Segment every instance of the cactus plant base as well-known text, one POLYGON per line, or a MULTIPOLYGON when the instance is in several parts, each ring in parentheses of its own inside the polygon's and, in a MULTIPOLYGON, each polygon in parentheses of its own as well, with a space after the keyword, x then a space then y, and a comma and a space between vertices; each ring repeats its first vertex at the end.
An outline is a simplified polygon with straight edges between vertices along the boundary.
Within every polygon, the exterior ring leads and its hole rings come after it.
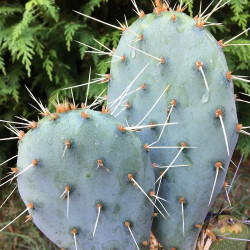
POLYGON ((199 237, 197 246, 197 250, 205 249, 216 250, 226 250, 224 249, 233 250, 247 250, 247 242, 250 238, 250 234, 249 231, 248 226, 244 224, 234 217, 227 215, 219 215, 218 218, 212 218, 204 224, 203 228, 199 237))

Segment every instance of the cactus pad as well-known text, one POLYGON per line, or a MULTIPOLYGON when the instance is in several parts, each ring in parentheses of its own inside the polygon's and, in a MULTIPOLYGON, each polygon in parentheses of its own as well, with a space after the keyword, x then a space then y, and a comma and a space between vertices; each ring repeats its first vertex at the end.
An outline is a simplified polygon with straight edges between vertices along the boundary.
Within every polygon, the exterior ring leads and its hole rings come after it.
POLYGON ((121 132, 117 129, 120 123, 112 116, 95 111, 81 109, 59 114, 55 117, 48 116, 39 121, 37 127, 26 134, 19 143, 17 168, 20 174, 28 165, 30 167, 17 177, 20 194, 26 204, 33 203, 34 207, 30 212, 31 218, 34 222, 48 238, 64 249, 75 249, 75 244, 81 249, 137 249, 130 232, 132 232, 139 246, 143 248, 143 242, 149 241, 153 212, 153 206, 146 196, 131 181, 131 175, 147 194, 154 189, 154 175, 148 155, 143 149, 141 142, 135 133, 129 131, 121 132), (99 219, 96 225, 98 215, 99 219))
POLYGON ((170 219, 155 218, 153 225, 153 232, 165 249, 175 248, 180 249, 194 249, 200 229, 194 227, 198 223, 202 224, 208 211, 220 191, 224 181, 230 160, 238 138, 237 126, 237 118, 232 81, 229 77, 227 63, 221 47, 212 35, 204 27, 197 27, 197 21, 181 12, 175 11, 167 11, 159 14, 153 13, 140 18, 125 30, 115 53, 120 56, 125 54, 125 61, 112 62, 108 96, 109 106, 117 107, 113 113, 123 124, 127 120, 130 125, 157 124, 172 122, 180 122, 174 126, 156 127, 138 133, 145 145, 145 149, 149 151, 152 162, 159 166, 170 166, 162 169, 165 173, 159 178, 159 171, 156 171, 157 185, 161 182, 159 196, 169 201, 166 207, 170 215, 170 219), (128 102, 130 108, 122 111, 121 99, 128 102), (172 167, 175 165, 189 165, 184 167, 172 167), (146 68, 139 76, 138 73, 142 68, 146 68))

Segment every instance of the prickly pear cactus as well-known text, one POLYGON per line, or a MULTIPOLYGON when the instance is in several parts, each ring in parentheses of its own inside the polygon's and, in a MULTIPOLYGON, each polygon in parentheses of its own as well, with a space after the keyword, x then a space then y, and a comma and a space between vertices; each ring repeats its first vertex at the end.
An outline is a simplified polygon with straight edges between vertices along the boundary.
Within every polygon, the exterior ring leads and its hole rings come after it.
POLYGON ((116 61, 111 64, 111 77, 109 85, 108 100, 113 114, 123 123, 127 122, 131 125, 166 124, 166 126, 155 127, 138 133, 156 168, 156 190, 159 188, 158 196, 168 200, 166 208, 170 216, 165 220, 160 217, 156 218, 153 223, 153 232, 161 244, 165 249, 194 249, 200 229, 194 225, 202 224, 208 211, 221 189, 224 181, 230 160, 238 138, 237 126, 237 118, 234 97, 233 85, 222 48, 215 39, 203 26, 198 19, 194 19, 179 11, 161 11, 142 16, 124 31, 115 55, 124 56, 125 60, 116 61), (179 122, 174 126, 167 126, 169 122, 179 122), (125 111, 121 104, 127 102, 127 107, 125 111), (162 166, 162 172, 157 171, 162 166))
POLYGON ((147 197, 140 191, 139 186, 148 193, 154 190, 154 175, 148 155, 144 151, 141 142, 133 132, 128 131, 122 132, 118 130, 119 122, 112 116, 88 109, 81 109, 46 117, 39 121, 34 129, 29 131, 21 140, 19 144, 17 167, 19 175, 18 180, 19 191, 30 213, 30 217, 33 221, 49 239, 65 249, 93 249, 137 249, 131 234, 135 235, 137 244, 142 248, 149 240, 153 214, 153 206, 147 197))

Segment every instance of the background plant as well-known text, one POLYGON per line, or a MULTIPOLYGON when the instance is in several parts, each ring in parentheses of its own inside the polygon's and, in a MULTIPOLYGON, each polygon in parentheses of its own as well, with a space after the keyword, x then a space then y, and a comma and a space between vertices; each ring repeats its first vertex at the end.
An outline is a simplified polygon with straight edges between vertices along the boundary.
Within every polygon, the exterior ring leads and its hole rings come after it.
MULTIPOLYGON (((62 88, 82 83, 87 82, 90 66, 92 67, 93 79, 95 73, 105 74, 109 72, 111 58, 101 56, 86 54, 86 48, 73 41, 76 40, 94 47, 100 48, 93 38, 97 39, 110 48, 116 47, 120 37, 120 32, 101 24, 87 19, 76 14, 71 10, 76 10, 113 24, 117 25, 116 19, 124 23, 124 13, 131 24, 135 18, 130 0, 97 0, 63 1, 45 0, 16 1, 4 0, 0 4, 0 119, 13 120, 15 115, 22 115, 31 120, 37 116, 37 112, 26 103, 32 102, 23 85, 29 86, 32 92, 51 108, 50 101, 59 98, 71 97, 70 91, 61 91, 62 88)), ((210 30, 218 40, 223 39, 227 40, 249 27, 250 5, 249 0, 231 0, 223 9, 214 14, 210 21, 215 22, 222 22, 225 26, 211 26, 210 30)), ((231 46, 224 49, 230 69, 236 75, 250 75, 250 46, 231 46)), ((16 154, 16 143, 2 142, 0 146, 0 162, 16 154)), ((245 125, 250 125, 249 105, 241 103, 237 103, 239 122, 245 125)), ((245 152, 245 160, 250 153, 250 137, 240 135, 238 148, 241 152, 245 152)), ((187 12, 194 16, 199 12, 199 0, 182 0, 188 4, 187 12)), ((243 92, 250 94, 250 85, 241 81, 234 81, 236 93, 243 92)), ((107 88, 107 83, 99 85, 91 85, 89 97, 90 99, 99 94, 103 89, 107 88)), ((151 12, 153 8, 151 2, 146 0, 137 1, 137 3, 146 13, 151 12)), ((74 94, 77 102, 85 100, 85 88, 74 89, 74 94)), ((250 43, 247 33, 235 41, 235 43, 250 43)), ((0 130, 1 137, 6 137, 6 129, 1 125, 0 130)), ((212 1, 202 0, 203 10, 212 1)), ((1 213, 0 222, 8 220, 5 215, 1 213)), ((0 175, 8 171, 6 167, 1 167, 0 175)), ((244 207, 241 213, 246 213, 246 201, 244 207)), ((10 161, 9 168, 14 163, 10 161)), ((6 196, 2 194, 1 201, 6 196)), ((170 5, 174 6, 174 2, 170 5)))

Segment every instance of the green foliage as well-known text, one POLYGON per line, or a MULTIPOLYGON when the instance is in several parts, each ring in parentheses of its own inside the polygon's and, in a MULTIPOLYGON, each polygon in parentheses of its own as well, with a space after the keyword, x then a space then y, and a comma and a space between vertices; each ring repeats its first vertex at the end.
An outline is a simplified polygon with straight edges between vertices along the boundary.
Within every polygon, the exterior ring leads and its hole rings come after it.
MULTIPOLYGON (((110 34, 107 34, 103 36, 100 40, 101 43, 106 45, 107 46, 112 49, 112 48, 116 48, 120 39, 120 33, 119 31, 115 31, 110 34)), ((97 64, 97 68, 100 73, 101 74, 105 74, 110 68, 110 64, 111 58, 107 58, 109 59, 102 59, 98 61, 96 61, 97 64)), ((101 46, 98 47, 100 48, 98 49, 103 50, 103 47, 101 46)), ((96 56, 95 59, 97 59, 96 56)))
POLYGON ((49 54, 51 55, 47 55, 43 63, 43 68, 45 68, 51 82, 53 80, 52 71, 53 71, 53 67, 54 65, 52 60, 50 59, 55 58, 57 58, 56 51, 52 50, 51 49, 49 54))
POLYGON ((90 0, 89 2, 84 5, 82 10, 84 11, 82 12, 88 15, 91 15, 95 8, 96 7, 98 7, 99 8, 102 2, 108 2, 108 0, 90 0))
POLYGON ((183 6, 186 6, 188 11, 192 17, 193 15, 193 0, 183 0, 183 6))
MULTIPOLYGON (((227 57, 230 61, 230 65, 234 70, 235 71, 241 71, 239 70, 245 71, 249 70, 250 52, 250 47, 248 46, 227 46, 224 50, 225 53, 227 57), (241 62, 238 64, 236 64, 237 61, 241 62)), ((249 40, 239 39, 240 40, 235 40, 231 43, 236 44, 248 44, 249 42, 249 40)))
POLYGON ((71 41, 72 43, 73 39, 75 33, 81 26, 80 24, 76 24, 72 22, 70 23, 65 25, 65 31, 64 31, 66 43, 68 51, 70 51, 71 41))
POLYGON ((249 5, 248 0, 231 0, 229 4, 230 6, 231 4, 231 9, 233 10, 234 16, 231 17, 231 20, 238 23, 238 26, 242 27, 242 28, 244 31, 247 27, 247 21, 249 17, 249 13, 245 12, 247 11, 247 5, 249 5))
POLYGON ((1 55, 0 58, 0 68, 1 70, 4 75, 5 77, 6 75, 6 71, 4 59, 1 55))

